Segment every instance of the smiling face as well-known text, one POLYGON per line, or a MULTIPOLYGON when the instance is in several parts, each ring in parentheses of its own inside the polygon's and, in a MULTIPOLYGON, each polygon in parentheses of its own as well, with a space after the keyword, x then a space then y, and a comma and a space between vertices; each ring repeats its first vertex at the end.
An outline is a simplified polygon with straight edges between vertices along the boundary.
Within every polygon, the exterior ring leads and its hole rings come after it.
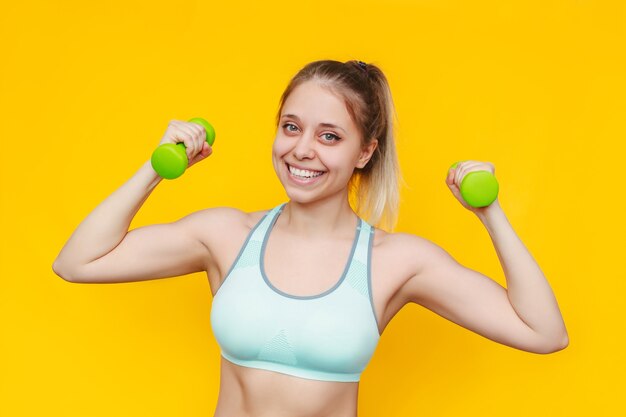
POLYGON ((274 168, 290 199, 300 202, 308 202, 347 192, 348 183, 356 167, 363 168, 371 156, 377 144, 376 139, 364 149, 360 133, 349 114, 342 99, 312 81, 307 81, 295 88, 284 103, 272 151, 274 168))

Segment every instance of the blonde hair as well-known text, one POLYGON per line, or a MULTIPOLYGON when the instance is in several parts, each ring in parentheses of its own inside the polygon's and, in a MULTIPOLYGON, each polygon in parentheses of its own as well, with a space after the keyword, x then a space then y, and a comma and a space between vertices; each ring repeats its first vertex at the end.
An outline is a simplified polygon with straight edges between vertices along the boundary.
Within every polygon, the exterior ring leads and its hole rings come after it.
POLYGON ((397 116, 388 82, 380 68, 373 64, 367 64, 354 60, 343 63, 335 60, 321 60, 307 64, 291 79, 280 99, 276 122, 277 128, 280 122, 280 116, 285 102, 293 90, 302 83, 312 80, 343 98, 349 114, 361 133, 363 147, 367 146, 374 138, 378 140, 378 144, 371 158, 363 168, 356 168, 349 182, 349 189, 352 196, 351 200, 357 214, 371 224, 391 231, 396 226, 399 202, 399 186, 401 175, 395 145, 395 122, 397 116))

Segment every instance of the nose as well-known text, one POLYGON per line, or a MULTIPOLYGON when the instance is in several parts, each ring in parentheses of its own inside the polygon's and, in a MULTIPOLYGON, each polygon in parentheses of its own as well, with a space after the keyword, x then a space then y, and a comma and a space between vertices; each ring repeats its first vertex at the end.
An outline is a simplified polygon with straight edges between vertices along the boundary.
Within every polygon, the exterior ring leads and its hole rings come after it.
POLYGON ((310 135, 303 134, 298 138, 297 142, 294 147, 293 152, 294 156, 299 160, 306 159, 311 159, 315 156, 314 147, 315 139, 310 135))

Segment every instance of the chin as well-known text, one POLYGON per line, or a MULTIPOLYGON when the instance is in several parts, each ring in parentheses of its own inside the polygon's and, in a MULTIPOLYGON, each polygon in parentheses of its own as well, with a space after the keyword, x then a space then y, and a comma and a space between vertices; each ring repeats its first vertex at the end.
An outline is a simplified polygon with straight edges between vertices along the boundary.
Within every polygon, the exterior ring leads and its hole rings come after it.
POLYGON ((320 198, 321 196, 318 190, 313 190, 299 189, 295 186, 288 184, 282 183, 285 193, 288 197, 292 201, 301 203, 310 202, 320 198))

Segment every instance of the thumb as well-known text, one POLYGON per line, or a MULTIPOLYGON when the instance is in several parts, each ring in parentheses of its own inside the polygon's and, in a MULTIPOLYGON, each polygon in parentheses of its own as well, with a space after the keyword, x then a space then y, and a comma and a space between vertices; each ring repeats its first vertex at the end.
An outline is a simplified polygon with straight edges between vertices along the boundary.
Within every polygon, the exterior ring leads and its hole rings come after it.
POLYGON ((193 157, 189 163, 189 167, 190 166, 206 158, 212 154, 212 147, 207 144, 209 143, 205 142, 203 144, 202 150, 197 154, 193 157))
POLYGON ((449 188, 453 194, 458 200, 462 199, 460 191, 460 188, 456 185, 454 181, 455 175, 455 169, 451 169, 448 171, 448 175, 446 179, 446 183, 449 188))
POLYGON ((454 178, 455 172, 455 168, 452 168, 448 170, 448 174, 446 178, 446 184, 450 186, 451 184, 452 186, 454 178))

